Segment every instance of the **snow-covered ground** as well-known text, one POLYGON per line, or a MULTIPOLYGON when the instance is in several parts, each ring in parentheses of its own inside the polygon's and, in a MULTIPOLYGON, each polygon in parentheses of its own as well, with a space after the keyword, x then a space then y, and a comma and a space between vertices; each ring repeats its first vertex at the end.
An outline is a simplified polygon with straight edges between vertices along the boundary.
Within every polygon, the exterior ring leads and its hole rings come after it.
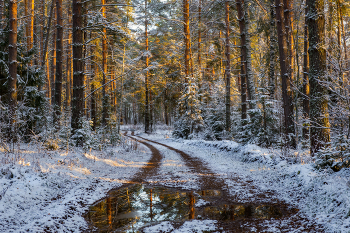
MULTIPOLYGON (((173 147, 200 158, 207 163, 213 172, 231 177, 238 177, 243 180, 248 181, 252 181, 252 185, 263 191, 274 191, 277 198, 293 205, 300 210, 300 214, 314 220, 325 227, 325 232, 350 232, 350 169, 343 169, 339 172, 333 172, 331 169, 318 171, 314 169, 314 164, 308 153, 304 151, 297 151, 289 152, 289 155, 283 157, 281 150, 264 149, 255 145, 248 145, 244 146, 232 141, 214 141, 174 139, 170 137, 172 132, 164 130, 151 135, 147 135, 137 131, 135 134, 173 147)), ((242 202, 248 202, 254 200, 255 196, 251 191, 247 193, 246 189, 240 188, 236 182, 225 179, 232 195, 238 194, 242 202)))
POLYGON ((76 148, 68 152, 59 150, 55 151, 49 151, 42 149, 38 150, 37 146, 22 145, 16 148, 15 153, 9 154, 0 148, 0 232, 42 232, 46 230, 50 232, 78 232, 86 230, 88 226, 83 216, 89 205, 104 197, 110 189, 121 186, 123 182, 128 182, 133 175, 147 162, 151 155, 147 148, 140 145, 137 151, 131 150, 126 144, 122 146, 102 151, 92 151, 85 152, 76 148))
MULTIPOLYGON (((139 145, 137 149, 133 150, 125 144, 102 151, 84 151, 74 147, 68 152, 64 150, 49 151, 36 145, 22 145, 15 147, 15 153, 9 154, 0 147, 0 232, 44 232, 79 232, 89 230, 88 225, 82 216, 91 204, 104 197, 110 189, 121 186, 123 182, 129 182, 132 177, 151 157, 151 153, 145 146, 139 145)), ((350 173, 349 169, 344 169, 337 173, 329 171, 314 171, 312 160, 300 151, 285 159, 281 155, 281 151, 264 149, 253 145, 242 146, 232 141, 211 142, 200 140, 182 140, 172 139, 170 130, 163 130, 148 136, 136 131, 135 134, 179 149, 195 157, 201 158, 212 171, 223 177, 233 177, 250 183, 256 190, 265 191, 274 191, 275 197, 293 205, 300 210, 300 214, 304 215, 325 226, 326 232, 350 232, 350 173)), ((178 154, 159 145, 153 144, 163 155, 162 163, 157 176, 150 179, 150 182, 161 183, 167 186, 179 186, 185 188, 197 189, 197 175, 190 172, 178 154)), ((199 232, 211 230, 215 230, 215 221, 209 220, 194 220, 185 223, 175 232, 199 232)), ((254 191, 241 187, 232 179, 224 179, 232 195, 237 195, 242 202, 250 202, 256 198, 254 191)), ((174 226, 169 222, 163 222, 157 225, 146 228, 144 232, 171 232, 174 226)))

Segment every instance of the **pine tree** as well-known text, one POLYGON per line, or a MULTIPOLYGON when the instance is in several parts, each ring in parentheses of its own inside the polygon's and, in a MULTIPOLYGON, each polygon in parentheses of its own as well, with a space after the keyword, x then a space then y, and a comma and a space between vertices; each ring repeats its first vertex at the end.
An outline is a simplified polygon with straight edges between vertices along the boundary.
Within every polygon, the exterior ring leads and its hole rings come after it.
POLYGON ((77 145, 82 146, 82 138, 79 138, 79 134, 78 130, 82 128, 83 117, 84 113, 84 75, 83 46, 84 42, 83 33, 83 2, 80 0, 73 0, 72 4, 73 10, 73 87, 72 110, 72 117, 71 126, 73 130, 73 135, 77 134, 76 135, 77 139, 77 145))
POLYGON ((327 67, 326 66, 326 52, 324 47, 325 43, 325 25, 324 0, 307 0, 308 12, 307 16, 309 37, 309 48, 310 66, 309 71, 310 93, 310 122, 311 120, 310 137, 311 141, 310 152, 313 156, 322 148, 328 145, 330 138, 330 126, 328 116, 328 93, 327 88, 321 84, 325 79, 327 67))

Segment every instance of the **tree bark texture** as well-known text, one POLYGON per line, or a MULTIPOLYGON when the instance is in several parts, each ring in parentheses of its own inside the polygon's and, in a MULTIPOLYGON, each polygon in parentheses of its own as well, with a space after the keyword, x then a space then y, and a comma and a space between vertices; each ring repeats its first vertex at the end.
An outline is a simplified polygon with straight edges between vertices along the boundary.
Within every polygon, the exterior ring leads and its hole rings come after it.
MULTIPOLYGON (((309 78, 308 74, 309 72, 309 65, 308 44, 308 28, 307 23, 308 7, 305 7, 305 15, 304 36, 304 44, 303 65, 303 115, 304 119, 309 119, 310 108, 309 103, 309 93, 310 95, 309 78)), ((303 138, 305 139, 309 139, 309 125, 304 123, 303 128, 303 138)))
MULTIPOLYGON (((50 80, 51 87, 50 85, 51 94, 51 98, 50 103, 53 104, 55 103, 55 92, 56 68, 56 48, 57 34, 57 30, 54 30, 54 32, 52 36, 52 41, 51 58, 50 77, 51 82, 50 80)), ((54 14, 55 18, 56 16, 56 11, 54 14)))
MULTIPOLYGON (((107 49, 108 51, 107 44, 107 32, 105 26, 102 31, 103 31, 102 40, 102 67, 103 71, 102 90, 102 103, 102 125, 103 127, 107 126, 108 110, 108 100, 106 88, 107 72, 107 49)), ((103 19, 104 18, 106 17, 105 8, 106 0, 101 0, 102 8, 101 10, 102 14, 103 19)))
POLYGON ((309 60, 310 64, 309 71, 310 93, 310 118, 311 122, 310 135, 310 139, 311 143, 310 150, 311 155, 314 156, 322 148, 327 146, 330 141, 330 128, 328 110, 328 93, 326 87, 321 84, 325 80, 325 76, 327 68, 326 63, 325 36, 325 17, 324 0, 307 0, 308 12, 307 18, 308 22, 309 42, 309 60))
MULTIPOLYGON (((242 0, 236 0, 236 4, 237 8, 239 25, 240 31, 240 37, 241 43, 240 48, 241 52, 240 57, 241 55, 241 75, 240 73, 241 79, 241 109, 241 119, 243 120, 247 119, 247 87, 246 62, 245 62, 247 58, 245 45, 246 43, 245 24, 244 17, 244 13, 243 9, 242 0)), ((245 124, 245 121, 243 121, 243 124, 245 124)))
POLYGON ((273 98, 274 100, 276 86, 275 85, 275 79, 276 81, 275 74, 275 66, 277 50, 277 46, 276 27, 276 21, 275 4, 275 0, 271 0, 270 3, 270 36, 269 41, 270 45, 269 58, 269 94, 272 100, 273 98))
POLYGON ((278 36, 279 54, 282 85, 282 92, 284 115, 284 125, 285 139, 288 147, 295 148, 296 144, 295 139, 294 122, 293 105, 291 85, 291 79, 290 60, 288 54, 287 33, 282 29, 285 29, 284 22, 289 22, 284 19, 285 15, 283 9, 281 0, 275 0, 276 9, 277 31, 278 36))
POLYGON ((26 34, 27 46, 27 50, 31 50, 33 46, 34 32, 34 0, 26 0, 24 1, 25 5, 25 9, 26 23, 26 34))
POLYGON ((227 0, 225 3, 225 10, 226 18, 225 16, 226 28, 225 48, 226 64, 225 72, 226 82, 226 131, 230 133, 231 125, 231 78, 230 57, 230 29, 229 12, 230 8, 229 3, 227 0))
POLYGON ((243 17, 245 26, 244 25, 245 42, 244 46, 246 51, 246 61, 245 59, 246 67, 246 77, 248 96, 250 109, 255 109, 255 101, 256 99, 255 94, 255 90, 254 79, 251 60, 251 43, 250 36, 249 32, 250 20, 248 16, 248 7, 249 9, 248 2, 250 0, 243 0, 243 7, 244 13, 243 17))
POLYGON ((9 61, 9 77, 8 81, 9 95, 9 120, 10 132, 9 139, 14 140, 16 136, 16 132, 15 128, 16 120, 17 98, 17 0, 10 0, 9 3, 9 61))
POLYGON ((60 114, 61 116, 62 94, 62 90, 63 68, 63 23, 62 4, 62 0, 56 0, 56 22, 57 26, 56 31, 56 74, 55 87, 54 108, 54 121, 57 127, 59 128, 60 121, 59 118, 60 114))
POLYGON ((190 73, 190 31, 189 12, 189 0, 183 0, 183 8, 184 26, 184 35, 185 53, 184 57, 185 65, 185 81, 187 84, 188 80, 188 77, 190 73))
MULTIPOLYGON (((82 128, 82 120, 84 112, 84 73, 83 50, 83 46, 84 42, 83 35, 83 4, 82 0, 72 0, 73 16, 73 87, 72 110, 72 117, 71 126, 73 130, 73 135, 77 130, 82 128)), ((78 145, 82 145, 82 142, 78 142, 78 145)))
POLYGON ((145 133, 149 133, 150 131, 150 124, 149 105, 149 73, 148 69, 149 63, 149 57, 148 53, 149 49, 148 32, 148 28, 147 11, 147 0, 145 0, 145 48, 146 58, 145 56, 146 63, 146 67, 145 86, 145 133))

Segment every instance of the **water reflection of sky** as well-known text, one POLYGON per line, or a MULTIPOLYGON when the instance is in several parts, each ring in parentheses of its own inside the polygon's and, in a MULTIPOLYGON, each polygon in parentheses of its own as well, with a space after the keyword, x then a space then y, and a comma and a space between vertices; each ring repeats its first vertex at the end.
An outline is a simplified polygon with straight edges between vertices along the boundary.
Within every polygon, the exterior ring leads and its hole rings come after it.
POLYGON ((282 212, 278 206, 274 205, 231 205, 229 204, 217 206, 212 205, 211 201, 221 198, 221 192, 217 190, 206 190, 194 192, 170 189, 163 187, 149 187, 138 184, 139 185, 130 186, 110 193, 109 197, 102 201, 91 207, 89 212, 85 217, 92 225, 98 228, 100 232, 108 232, 112 231, 121 232, 136 232, 143 227, 164 221, 183 221, 191 219, 208 219, 229 221, 232 220, 246 218, 257 218, 261 219, 278 218, 282 217, 282 212))

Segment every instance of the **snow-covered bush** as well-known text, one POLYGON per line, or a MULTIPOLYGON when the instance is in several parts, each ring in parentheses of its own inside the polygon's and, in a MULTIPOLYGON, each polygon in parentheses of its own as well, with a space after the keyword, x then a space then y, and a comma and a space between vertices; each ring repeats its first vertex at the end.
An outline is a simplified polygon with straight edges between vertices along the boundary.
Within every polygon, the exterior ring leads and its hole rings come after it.
POLYGON ((344 135, 340 134, 336 136, 335 136, 330 146, 326 147, 320 150, 317 154, 317 159, 315 165, 317 169, 323 169, 329 167, 334 171, 336 172, 341 170, 342 168, 346 168, 350 167, 350 139, 349 139, 344 135))
POLYGON ((174 124, 174 129, 173 134, 175 137, 188 139, 196 136, 199 132, 203 130, 204 122, 201 113, 198 95, 198 88, 194 78, 192 77, 188 77, 188 83, 185 84, 184 92, 179 101, 178 108, 178 115, 175 123, 174 124))

